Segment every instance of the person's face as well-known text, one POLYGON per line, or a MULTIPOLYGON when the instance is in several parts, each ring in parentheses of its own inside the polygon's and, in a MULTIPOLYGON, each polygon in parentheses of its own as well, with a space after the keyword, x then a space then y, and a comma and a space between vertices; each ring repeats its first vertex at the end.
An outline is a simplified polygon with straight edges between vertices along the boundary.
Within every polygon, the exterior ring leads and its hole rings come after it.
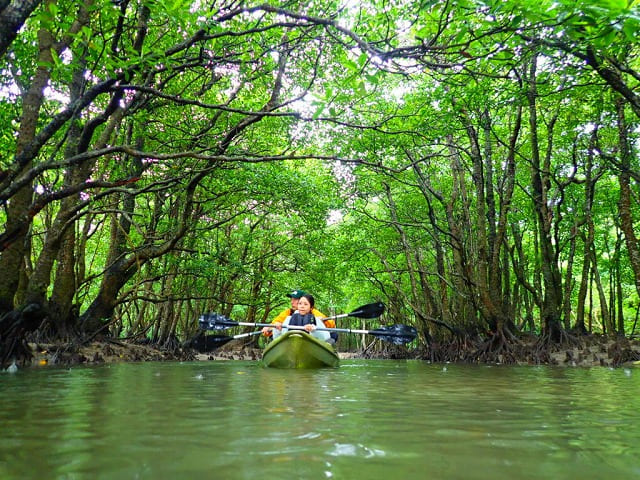
POLYGON ((309 300, 303 297, 299 299, 298 303, 297 308, 300 314, 305 315, 311 312, 311 306, 309 300))
POLYGON ((291 306, 293 309, 297 309, 299 300, 298 298, 291 298, 291 306))

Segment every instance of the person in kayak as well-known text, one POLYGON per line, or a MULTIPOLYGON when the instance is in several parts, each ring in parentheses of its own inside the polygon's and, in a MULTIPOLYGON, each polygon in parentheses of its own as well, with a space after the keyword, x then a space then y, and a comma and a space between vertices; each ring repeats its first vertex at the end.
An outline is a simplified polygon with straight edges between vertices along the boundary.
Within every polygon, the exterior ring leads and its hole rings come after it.
MULTIPOLYGON (((296 289, 285 295, 290 298, 291 303, 291 307, 283 310, 272 320, 271 324, 278 330, 282 327, 283 322, 290 316, 294 314, 297 310, 299 299, 307 293, 302 290, 296 289)), ((273 327, 264 327, 262 330, 262 334, 268 337, 272 336, 273 327)), ((312 306, 311 312, 316 317, 323 318, 327 316, 312 306)), ((329 319, 324 322, 324 326, 328 328, 335 328, 336 326, 334 319, 329 319)), ((338 334, 336 333, 330 333, 331 338, 330 343, 336 343, 338 334)))
POLYGON ((292 315, 288 316, 282 324, 275 324, 275 329, 273 329, 273 335, 274 339, 288 330, 287 326, 295 326, 304 327, 304 330, 317 338, 326 342, 329 342, 331 338, 330 333, 325 330, 318 331, 316 327, 326 327, 321 317, 315 316, 313 312, 315 303, 314 296, 304 293, 298 300, 297 309, 292 315))

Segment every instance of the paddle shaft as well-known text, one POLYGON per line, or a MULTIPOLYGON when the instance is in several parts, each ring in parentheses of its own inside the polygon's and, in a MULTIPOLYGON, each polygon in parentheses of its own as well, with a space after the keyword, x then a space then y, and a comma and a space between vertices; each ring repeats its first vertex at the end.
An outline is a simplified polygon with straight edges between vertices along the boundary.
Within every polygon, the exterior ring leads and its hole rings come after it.
POLYGON ((257 331, 240 334, 234 335, 230 338, 234 339, 238 339, 252 336, 257 335, 262 333, 261 329, 257 331))
MULTIPOLYGON (((342 332, 346 333, 365 334, 369 334, 398 345, 408 343, 414 340, 417 336, 417 330, 413 327, 397 324, 399 325, 384 326, 373 330, 337 328, 315 327, 314 330, 325 331, 337 333, 342 332)), ((272 323, 237 322, 215 313, 202 314, 199 321, 202 329, 213 330, 223 330, 228 328, 240 326, 263 327, 271 329, 278 328, 272 323)), ((306 330, 306 326, 288 325, 285 327, 291 330, 306 330)), ((373 311, 367 306, 364 312, 368 315, 373 311)), ((239 334, 242 336, 252 335, 251 331, 249 334, 239 334)), ((356 312, 352 312, 347 316, 352 316, 356 312)), ((377 305, 382 307, 382 303, 377 305)), ((379 307, 374 304, 374 308, 379 307)))
MULTIPOLYGON (((330 328, 316 327, 314 331, 324 331, 340 333, 368 334, 378 335, 381 334, 387 335, 394 336, 394 333, 381 332, 374 330, 346 329, 348 328, 330 328)), ((240 326, 246 326, 267 327, 276 328, 273 324, 245 322, 232 322, 240 326)), ((292 330, 305 330, 304 326, 290 325, 282 327, 292 330)))
POLYGON ((344 314, 339 314, 326 317, 323 317, 322 320, 337 319, 352 316, 350 313, 342 313, 344 314))

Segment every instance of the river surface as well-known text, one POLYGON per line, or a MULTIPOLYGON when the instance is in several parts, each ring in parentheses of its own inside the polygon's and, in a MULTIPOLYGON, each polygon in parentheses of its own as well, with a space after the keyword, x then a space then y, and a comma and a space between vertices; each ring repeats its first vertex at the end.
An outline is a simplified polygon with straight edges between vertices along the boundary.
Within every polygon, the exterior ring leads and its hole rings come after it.
POLYGON ((304 371, 267 369, 258 362, 227 361, 117 364, 89 367, 22 369, 13 374, 0 372, 0 479, 326 479, 512 479, 640 479, 640 369, 577 368, 434 365, 418 361, 344 360, 340 368, 304 371))

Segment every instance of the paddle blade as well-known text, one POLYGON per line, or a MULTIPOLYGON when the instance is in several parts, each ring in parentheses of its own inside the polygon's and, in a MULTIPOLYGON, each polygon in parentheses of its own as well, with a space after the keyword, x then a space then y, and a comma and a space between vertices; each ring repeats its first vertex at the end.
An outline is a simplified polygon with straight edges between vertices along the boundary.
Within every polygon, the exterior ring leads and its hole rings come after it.
POLYGON ((348 314, 348 316, 367 319, 376 318, 383 314, 385 307, 384 303, 380 302, 377 302, 366 305, 364 305, 353 311, 348 314))
POLYGON ((235 322, 220 314, 213 312, 202 314, 199 318, 199 324, 201 329, 208 330, 223 330, 238 325, 238 322, 235 322))
POLYGON ((406 344, 412 342, 417 336, 417 331, 414 327, 400 324, 382 327, 369 331, 369 334, 373 335, 385 341, 398 345, 406 344))
POLYGON ((206 338, 206 345, 207 351, 211 351, 223 346, 224 345, 234 339, 234 337, 230 336, 208 335, 204 338, 206 338))
POLYGON ((194 349, 201 353, 205 353, 210 352, 220 347, 234 339, 234 337, 229 336, 207 335, 202 330, 199 334, 184 344, 184 347, 194 349))

